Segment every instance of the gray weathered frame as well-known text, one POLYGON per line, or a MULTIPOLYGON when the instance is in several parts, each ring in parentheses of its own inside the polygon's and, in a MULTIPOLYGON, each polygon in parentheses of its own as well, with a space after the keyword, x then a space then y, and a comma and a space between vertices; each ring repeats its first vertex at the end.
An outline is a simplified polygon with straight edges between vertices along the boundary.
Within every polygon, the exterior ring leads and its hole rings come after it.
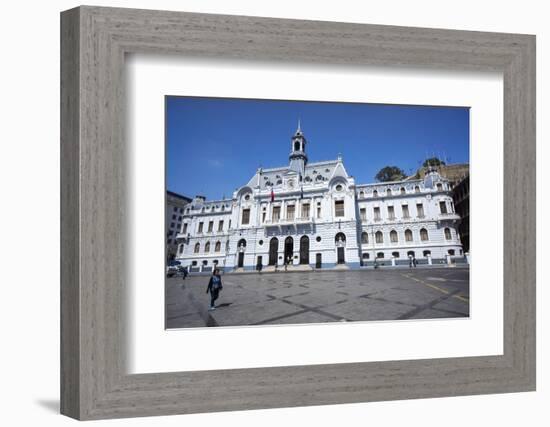
POLYGON ((61 413, 79 419, 94 419, 329 404, 475 394, 529 391, 535 389, 535 36, 527 35, 461 31, 172 12, 91 7, 84 6, 61 13, 61 413), (413 66, 455 70, 487 70, 504 72, 504 260, 504 355, 493 356, 283 367, 127 375, 125 371, 125 326, 124 322, 125 270, 125 223, 124 56, 130 52, 166 53, 193 56, 253 59, 348 65, 370 65, 413 66))

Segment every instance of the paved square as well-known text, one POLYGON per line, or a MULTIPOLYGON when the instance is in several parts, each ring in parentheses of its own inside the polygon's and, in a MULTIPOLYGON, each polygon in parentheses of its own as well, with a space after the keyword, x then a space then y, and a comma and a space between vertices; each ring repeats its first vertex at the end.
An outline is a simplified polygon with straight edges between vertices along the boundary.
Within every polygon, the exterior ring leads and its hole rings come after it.
POLYGON ((210 297, 206 293, 209 276, 178 277, 166 279, 166 329, 197 327, 314 323, 355 321, 469 317, 469 269, 462 267, 450 268, 435 268, 360 270, 308 272, 229 274, 222 276, 223 287, 215 311, 208 311, 210 297))

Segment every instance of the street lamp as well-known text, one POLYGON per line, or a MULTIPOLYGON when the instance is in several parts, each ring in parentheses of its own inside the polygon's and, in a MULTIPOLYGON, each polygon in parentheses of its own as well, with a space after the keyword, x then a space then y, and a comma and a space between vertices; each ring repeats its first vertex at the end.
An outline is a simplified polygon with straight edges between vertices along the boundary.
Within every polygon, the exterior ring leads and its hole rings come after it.
POLYGON ((373 266, 375 269, 378 268, 377 263, 376 257, 375 242, 375 232, 373 227, 372 231, 372 235, 373 253, 373 266))

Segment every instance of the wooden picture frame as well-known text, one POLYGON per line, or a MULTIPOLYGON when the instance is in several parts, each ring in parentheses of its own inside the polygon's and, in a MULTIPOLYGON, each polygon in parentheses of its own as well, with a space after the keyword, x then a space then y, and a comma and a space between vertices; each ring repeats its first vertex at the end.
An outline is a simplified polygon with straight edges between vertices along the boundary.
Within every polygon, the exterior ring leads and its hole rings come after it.
POLYGON ((84 6, 61 13, 61 413, 81 420, 298 406, 525 391, 535 391, 535 36, 525 35, 263 18, 84 6), (255 59, 327 64, 407 66, 454 70, 488 70, 504 73, 504 261, 503 355, 490 356, 166 373, 127 375, 125 369, 125 201, 124 59, 126 53, 178 54, 186 56, 255 59))

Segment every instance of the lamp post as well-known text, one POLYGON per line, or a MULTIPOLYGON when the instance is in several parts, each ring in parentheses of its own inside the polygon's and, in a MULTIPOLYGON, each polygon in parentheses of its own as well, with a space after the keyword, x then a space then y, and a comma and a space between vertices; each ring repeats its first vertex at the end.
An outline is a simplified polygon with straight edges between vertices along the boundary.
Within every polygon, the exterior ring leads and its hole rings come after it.
POLYGON ((375 244, 375 232, 373 227, 372 231, 372 235, 373 253, 373 267, 375 270, 378 266, 377 265, 376 257, 375 244))

